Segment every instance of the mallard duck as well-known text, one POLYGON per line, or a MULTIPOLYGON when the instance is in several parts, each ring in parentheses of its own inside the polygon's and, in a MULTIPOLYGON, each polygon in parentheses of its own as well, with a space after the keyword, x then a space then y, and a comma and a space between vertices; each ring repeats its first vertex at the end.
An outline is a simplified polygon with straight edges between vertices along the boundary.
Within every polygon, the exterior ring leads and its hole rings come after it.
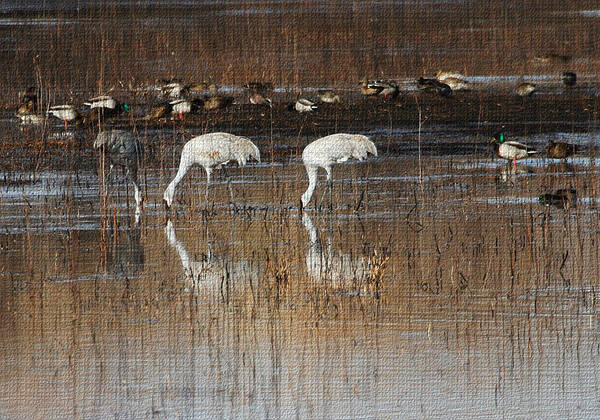
POLYGON ((331 90, 319 90, 318 92, 318 96, 321 101, 321 102, 328 103, 339 103, 341 102, 340 98, 341 97, 331 90))
POLYGON ((451 88, 452 91, 463 90, 468 89, 468 82, 462 79, 453 77, 445 77, 447 78, 440 80, 439 78, 438 80, 447 85, 451 88))
POLYGON ((230 96, 212 96, 205 99, 203 106, 204 110, 209 111, 213 110, 217 110, 225 108, 229 106, 234 102, 234 98, 230 96))
POLYGON ((55 117, 63 121, 65 125, 65 129, 66 131, 69 122, 78 121, 80 118, 80 114, 73 105, 56 105, 58 106, 53 106, 49 108, 47 114, 55 117))
POLYGON ((446 84, 439 81, 435 79, 431 79, 420 77, 417 81, 417 85, 418 89, 427 92, 432 92, 437 95, 444 97, 448 97, 452 95, 452 89, 446 84))
POLYGON ((383 90, 383 86, 377 84, 374 82, 366 80, 368 79, 363 79, 361 82, 361 94, 364 96, 374 96, 379 95, 379 93, 383 90))
POLYGON ((24 102, 18 107, 17 111, 17 115, 20 116, 25 115, 29 115, 35 113, 36 104, 31 100, 27 100, 29 101, 24 102))
POLYGON ((383 87, 383 88, 379 94, 384 96, 384 98, 396 98, 399 94, 399 88, 395 81, 389 80, 387 81, 376 81, 375 84, 383 87))
POLYGON ((310 112, 318 108, 316 104, 313 102, 305 98, 299 98, 295 103, 294 108, 298 113, 310 112))
POLYGON ((272 105, 272 103, 271 99, 264 97, 263 94, 262 94, 258 92, 254 92, 249 96, 249 100, 251 104, 258 105, 262 105, 266 104, 270 106, 272 105))
POLYGON ((203 107, 204 103, 203 99, 196 98, 191 100, 187 99, 178 99, 170 102, 169 104, 171 107, 171 114, 176 115, 183 121, 183 114, 192 113, 203 107))
POLYGON ((22 115, 31 114, 37 112, 37 89, 34 87, 29 87, 26 91, 21 100, 21 102, 17 110, 17 115, 21 116, 22 115))
POLYGON ((83 103, 91 108, 102 108, 115 109, 119 103, 115 99, 108 95, 104 95, 89 99, 88 101, 83 103))
POLYGON ((578 146, 564 142, 559 142, 549 141, 545 148, 546 153, 549 158, 560 159, 565 159, 570 156, 571 156, 577 152, 578 146))
POLYGON ((113 117, 119 115, 124 112, 129 113, 131 109, 130 105, 121 103, 110 96, 106 95, 95 97, 83 103, 91 108, 85 116, 84 121, 85 124, 95 123, 107 118, 113 117))
POLYGON ((189 91, 189 87, 184 84, 180 79, 171 79, 169 80, 163 80, 163 84, 161 87, 161 91, 165 97, 166 96, 171 99, 177 99, 184 95, 189 91))
POLYGON ((571 208, 575 208, 577 204, 577 193, 575 189, 571 188, 567 189, 559 189, 552 193, 547 193, 543 194, 538 197, 539 203, 546 206, 550 206, 550 205, 567 210, 571 208))
POLYGON ((521 83, 517 88, 516 92, 519 96, 524 97, 528 97, 532 95, 536 90, 536 85, 531 83, 521 83))
POLYGON ((169 103, 162 103, 151 108, 147 115, 144 116, 143 119, 146 120, 158 119, 166 117, 171 114, 172 110, 172 105, 169 103))
POLYGON ((526 158, 533 154, 539 153, 537 151, 521 143, 514 141, 506 141, 504 133, 496 133, 489 142, 494 144, 494 151, 496 155, 503 159, 512 160, 515 166, 517 159, 526 158))
POLYGON ((565 86, 571 87, 576 85, 577 75, 573 72, 564 72, 561 77, 562 81, 565 86))

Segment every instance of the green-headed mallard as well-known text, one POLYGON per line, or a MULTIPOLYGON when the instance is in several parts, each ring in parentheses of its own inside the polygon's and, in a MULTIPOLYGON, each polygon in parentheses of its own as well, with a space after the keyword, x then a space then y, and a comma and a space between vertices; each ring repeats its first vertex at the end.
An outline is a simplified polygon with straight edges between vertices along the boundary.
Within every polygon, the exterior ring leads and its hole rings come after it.
POLYGON ((560 159, 565 159, 570 156, 571 156, 577 152, 578 146, 564 142, 559 142, 549 141, 545 148, 546 153, 549 158, 560 159))
POLYGON ((552 193, 547 193, 543 194, 538 197, 539 203, 546 206, 550 206, 550 205, 567 210, 571 208, 575 208, 577 204, 577 193, 575 189, 571 188, 567 189, 559 189, 552 193))
POLYGON ((521 143, 514 141, 506 141, 504 133, 496 133, 489 142, 494 143, 494 151, 496 155, 504 159, 512 160, 514 165, 518 159, 526 158, 533 154, 539 153, 537 151, 521 143))
POLYGON ((83 103, 91 108, 85 116, 84 121, 85 124, 95 123, 107 118, 119 115, 124 112, 129 113, 131 109, 130 105, 121 103, 110 96, 106 95, 95 97, 83 103))

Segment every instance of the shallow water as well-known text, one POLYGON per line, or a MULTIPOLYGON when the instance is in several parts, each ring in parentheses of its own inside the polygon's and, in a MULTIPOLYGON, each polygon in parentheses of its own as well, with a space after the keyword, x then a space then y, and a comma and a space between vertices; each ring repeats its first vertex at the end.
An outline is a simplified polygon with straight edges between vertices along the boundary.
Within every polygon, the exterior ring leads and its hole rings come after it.
MULTIPOLYGON (((598 317, 596 285, 600 269, 597 241, 597 167, 588 154, 568 159, 562 170, 546 159, 528 159, 514 169, 488 154, 459 152, 455 155, 422 157, 422 177, 414 154, 384 154, 363 163, 340 164, 334 168, 333 212, 326 193, 321 211, 312 206, 300 217, 296 203, 307 182, 299 159, 228 169, 236 199, 229 205, 226 179, 217 176, 210 190, 210 205, 204 207, 204 171, 195 169, 183 180, 169 224, 161 202, 162 192, 175 171, 174 165, 146 167, 142 176, 146 202, 137 224, 134 203, 119 170, 107 178, 104 187, 96 170, 10 172, 11 182, 0 186, 1 211, 2 347, 0 410, 3 417, 213 418, 217 417, 452 418, 592 418, 598 411, 598 317), (578 189, 577 206, 568 210, 540 205, 536 198, 542 193, 569 186, 578 189), (375 256, 390 256, 377 284, 369 282, 375 256)), ((548 136, 587 143, 595 134, 572 136, 557 131, 548 136)), ((323 194, 323 178, 315 199, 323 194)))
POLYGON ((595 40, 600 24, 595 2, 475 2, 459 0, 351 2, 269 1, 260 3, 211 1, 20 2, 9 0, 0 4, 0 55, 3 61, 0 125, 0 418, 73 418, 414 418, 437 419, 470 418, 595 418, 600 410, 598 281, 600 277, 598 149, 598 56, 595 40), (13 112, 25 87, 39 85, 42 104, 75 103, 106 92, 133 105, 132 115, 109 123, 136 132, 147 152, 140 180, 145 202, 138 210, 122 170, 109 171, 91 148, 96 127, 62 129, 62 122, 50 120, 40 127, 20 126, 13 112), (261 148, 262 162, 216 172, 205 203, 205 172, 200 168, 190 171, 180 186, 169 218, 161 201, 164 189, 176 172, 181 147, 188 138, 211 130, 248 135, 261 148), (380 156, 334 166, 334 192, 327 194, 323 172, 311 205, 301 214, 297 206, 308 181, 299 155, 309 140, 338 131, 359 132, 374 138, 380 156), (161 101, 158 80, 172 77, 218 83, 221 93, 235 96, 235 106, 220 113, 202 113, 185 120, 141 121, 150 106, 161 101), (543 153, 512 166, 491 153, 487 136, 498 130, 541 151, 549 139, 581 145, 581 152, 563 161, 548 160, 543 153), (471 88, 446 99, 417 92, 415 78, 434 75, 438 69, 462 71, 471 88), (338 90, 343 102, 304 116, 284 109, 299 94, 313 99, 322 87, 338 90), (395 100, 361 99, 357 82, 364 77, 397 80, 402 93, 395 100), (273 109, 251 107, 242 85, 251 80, 274 82, 273 109), (562 189, 577 190, 568 200, 542 206, 539 196, 562 189), (540 91, 528 99, 515 98, 514 88, 523 81, 536 83, 540 91), (578 72, 577 88, 563 88, 559 75, 566 70, 578 72), (235 195, 230 202, 228 179, 235 195))

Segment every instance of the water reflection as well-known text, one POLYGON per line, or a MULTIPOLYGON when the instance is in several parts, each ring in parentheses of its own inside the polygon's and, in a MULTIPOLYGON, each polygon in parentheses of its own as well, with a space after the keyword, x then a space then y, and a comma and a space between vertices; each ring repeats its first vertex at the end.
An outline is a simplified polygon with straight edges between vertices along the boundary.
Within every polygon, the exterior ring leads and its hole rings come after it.
POLYGON ((365 279, 369 274, 368 260, 362 255, 354 255, 335 251, 333 247, 332 231, 329 229, 329 236, 326 245, 323 245, 319 237, 318 231, 315 227, 309 214, 305 211, 302 217, 302 221, 309 235, 309 246, 306 256, 306 263, 307 271, 311 279, 315 281, 330 281, 333 286, 341 286, 365 279))
MULTIPOLYGON (((188 251, 184 243, 177 239, 176 230, 171 220, 169 219, 165 228, 165 232, 168 244, 177 251, 187 280, 191 282, 193 286, 204 287, 223 287, 223 285, 231 280, 237 281, 257 279, 259 272, 259 266, 245 259, 233 259, 232 257, 220 256, 216 256, 213 251, 213 244, 209 242, 207 245, 207 251, 202 253, 200 257, 192 256, 188 251)), ((208 225, 206 228, 208 232, 208 225)))
POLYGON ((123 231, 119 231, 109 230, 107 241, 108 246, 107 253, 107 263, 109 271, 120 277, 125 277, 130 278, 135 276, 144 269, 145 260, 144 247, 141 238, 141 232, 139 224, 139 218, 136 213, 136 222, 130 228, 123 231))
POLYGON ((519 176, 534 174, 536 171, 532 166, 520 164, 516 165, 510 163, 502 166, 499 171, 500 175, 499 182, 506 184, 514 184, 517 180, 519 176))

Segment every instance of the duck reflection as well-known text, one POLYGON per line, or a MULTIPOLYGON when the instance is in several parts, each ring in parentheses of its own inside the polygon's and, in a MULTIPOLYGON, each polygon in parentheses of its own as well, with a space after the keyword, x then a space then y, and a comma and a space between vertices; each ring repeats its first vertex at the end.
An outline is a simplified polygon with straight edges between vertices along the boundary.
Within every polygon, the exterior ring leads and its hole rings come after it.
POLYGON ((570 188, 568 189, 559 189, 552 193, 551 192, 543 194, 538 197, 540 204, 547 206, 553 206, 557 208, 567 210, 576 208, 577 204, 577 194, 576 189, 570 188))
POLYGON ((317 230, 314 226, 312 220, 308 214, 304 212, 302 218, 303 223, 309 235, 310 245, 306 255, 306 265, 308 274, 311 279, 315 281, 331 281, 334 286, 338 286, 366 279, 370 274, 368 258, 362 255, 343 254, 337 252, 333 249, 331 233, 325 247, 320 241, 317 230))
POLYGON ((506 165, 501 165, 499 172, 500 175, 499 180, 500 182, 506 184, 514 184, 520 175, 526 175, 535 173, 535 169, 531 166, 527 165, 519 165, 517 166, 510 164, 506 165))
POLYGON ((235 260, 231 257, 227 258, 214 255, 211 245, 209 243, 207 252, 203 254, 198 260, 187 251, 185 244, 177 239, 176 231, 171 220, 169 219, 165 228, 165 232, 169 245, 176 250, 178 254, 187 279, 193 281, 195 285, 222 287, 227 282, 232 280, 236 281, 245 280, 254 280, 258 278, 259 271, 259 267, 247 260, 235 260))

